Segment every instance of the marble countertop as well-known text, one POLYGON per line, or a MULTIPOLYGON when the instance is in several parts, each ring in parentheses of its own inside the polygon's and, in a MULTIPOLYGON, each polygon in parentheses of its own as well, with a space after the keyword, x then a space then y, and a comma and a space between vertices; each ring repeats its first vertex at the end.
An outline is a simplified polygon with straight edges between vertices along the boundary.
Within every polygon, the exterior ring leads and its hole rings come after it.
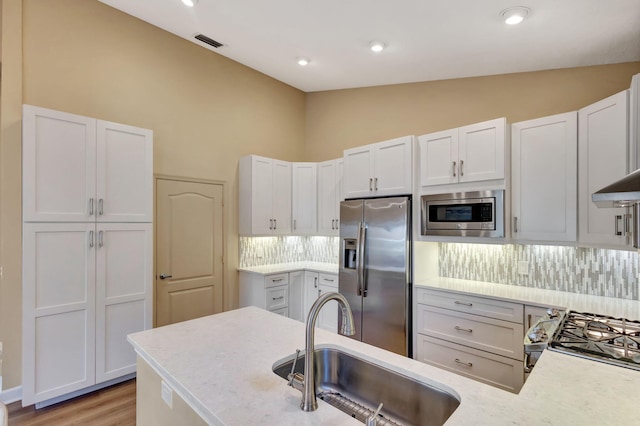
POLYGON ((292 262, 288 263, 272 264, 259 266, 243 267, 238 268, 238 271, 255 273, 258 274, 268 274, 281 273, 302 270, 306 270, 316 272, 338 274, 338 265, 333 263, 313 262, 292 262))
MULTIPOLYGON (((362 425, 355 420, 320 400, 318 411, 307 413, 299 409, 301 393, 287 386, 285 381, 272 372, 273 364, 293 354, 295 349, 304 347, 305 324, 253 307, 240 309, 128 335, 129 339, 138 354, 197 412, 210 424, 221 425, 273 424, 284 425, 362 425)), ((338 347, 352 354, 435 386, 453 391, 462 402, 445 425, 543 425, 592 424, 606 425, 631 424, 637 421, 637 403, 640 399, 640 372, 559 353, 545 351, 519 394, 513 394, 455 374, 321 329, 316 330, 316 346, 338 347)))
POLYGON ((508 301, 514 301, 535 306, 567 308, 575 311, 593 313, 634 320, 640 320, 640 301, 629 300, 607 297, 580 294, 510 285, 458 279, 441 277, 428 278, 415 283, 415 287, 422 287, 468 294, 476 296, 486 296, 496 299, 502 299, 508 301))

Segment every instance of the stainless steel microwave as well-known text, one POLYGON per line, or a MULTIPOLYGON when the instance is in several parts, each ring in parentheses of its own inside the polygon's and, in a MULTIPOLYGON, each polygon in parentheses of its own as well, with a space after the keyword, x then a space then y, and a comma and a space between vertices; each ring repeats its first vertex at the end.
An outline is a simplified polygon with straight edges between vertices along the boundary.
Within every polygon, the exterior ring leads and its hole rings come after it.
POLYGON ((486 190, 480 191, 427 195, 421 197, 421 235, 500 238, 505 236, 504 209, 505 190, 486 190))

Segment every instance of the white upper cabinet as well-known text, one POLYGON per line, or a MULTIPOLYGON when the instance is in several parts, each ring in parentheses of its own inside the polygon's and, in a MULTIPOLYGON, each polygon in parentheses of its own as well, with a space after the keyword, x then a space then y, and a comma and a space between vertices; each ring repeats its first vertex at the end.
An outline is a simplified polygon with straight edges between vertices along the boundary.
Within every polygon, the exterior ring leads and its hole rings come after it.
POLYGON ((579 110, 578 125, 579 178, 578 182, 579 194, 579 241, 581 245, 615 248, 627 248, 630 231, 630 217, 626 208, 598 208, 591 200, 592 194, 626 175, 628 171, 629 157, 628 121, 629 113, 629 91, 626 90, 579 110))
POLYGON ((292 233, 296 235, 312 235, 317 233, 317 204, 318 200, 317 195, 317 164, 306 162, 304 163, 292 163, 292 233))
POLYGON ((420 161, 420 183, 421 187, 501 179, 505 179, 506 131, 506 118, 501 118, 480 123, 425 135, 419 137, 420 161))
POLYGON ((292 191, 292 171, 291 163, 253 155, 241 157, 239 164, 239 179, 240 183, 239 192, 239 234, 244 235, 281 235, 291 233, 292 191))
POLYGON ((381 196, 407 194, 412 193, 412 177, 413 169, 412 165, 414 136, 407 136, 351 149, 344 150, 344 198, 376 197, 381 196))
POLYGON ((342 194, 342 178, 344 159, 338 159, 318 163, 318 233, 322 235, 337 236, 339 233, 339 215, 340 201, 343 199, 342 194))
POLYGON ((577 112, 571 112, 512 124, 512 212, 513 216, 512 235, 514 240, 544 242, 576 242, 577 235, 577 112))
POLYGON ((28 105, 23 105, 23 221, 74 222, 95 220, 105 222, 151 222, 153 211, 152 197, 153 191, 153 177, 152 131, 28 105))
POLYGON ((634 171, 640 167, 640 73, 632 77, 629 99, 630 97, 630 105, 629 110, 630 114, 629 118, 630 140, 630 151, 629 172, 634 171))

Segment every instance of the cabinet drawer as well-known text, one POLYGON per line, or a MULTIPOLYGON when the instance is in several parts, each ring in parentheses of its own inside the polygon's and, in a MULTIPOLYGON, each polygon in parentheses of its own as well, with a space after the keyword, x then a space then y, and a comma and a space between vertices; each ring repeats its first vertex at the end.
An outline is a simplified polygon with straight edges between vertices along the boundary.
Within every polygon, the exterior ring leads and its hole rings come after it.
POLYGON ((288 307, 289 291, 288 285, 283 285, 281 286, 273 287, 266 289, 266 301, 265 305, 267 310, 272 311, 287 307, 288 307))
POLYGON ((289 312, 287 307, 279 309, 269 311, 271 312, 280 315, 284 316, 285 317, 289 317, 289 312))
POLYGON ((418 328, 417 332, 442 339, 522 361, 523 357, 523 337, 524 333, 522 325, 500 320, 462 313, 450 310, 424 305, 418 305, 418 328))
POLYGON ((287 273, 283 273, 281 274, 277 274, 269 275, 265 276, 265 288, 284 285, 289 283, 289 274, 287 273))
POLYGON ((338 276, 333 274, 320 273, 319 276, 319 284, 324 286, 333 287, 337 289, 338 287, 338 276))
POLYGON ((523 362, 473 349, 465 346, 418 334, 418 351, 416 356, 419 361, 439 367, 494 386, 514 393, 518 393, 524 382, 524 367, 523 362))
POLYGON ((523 320, 523 306, 522 304, 463 294, 421 288, 417 288, 416 297, 417 303, 429 305, 447 309, 489 317, 522 324, 523 320))

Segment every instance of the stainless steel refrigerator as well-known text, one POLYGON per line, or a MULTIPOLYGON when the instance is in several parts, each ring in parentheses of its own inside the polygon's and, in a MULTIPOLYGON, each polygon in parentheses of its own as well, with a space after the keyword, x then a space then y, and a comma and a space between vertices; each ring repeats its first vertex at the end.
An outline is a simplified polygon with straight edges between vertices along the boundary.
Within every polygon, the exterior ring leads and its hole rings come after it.
POLYGON ((350 200, 342 202, 340 208, 340 249, 339 292, 345 296, 352 309, 355 322, 356 334, 351 337, 387 350, 407 356, 412 356, 411 340, 411 270, 411 199, 407 197, 350 200))

